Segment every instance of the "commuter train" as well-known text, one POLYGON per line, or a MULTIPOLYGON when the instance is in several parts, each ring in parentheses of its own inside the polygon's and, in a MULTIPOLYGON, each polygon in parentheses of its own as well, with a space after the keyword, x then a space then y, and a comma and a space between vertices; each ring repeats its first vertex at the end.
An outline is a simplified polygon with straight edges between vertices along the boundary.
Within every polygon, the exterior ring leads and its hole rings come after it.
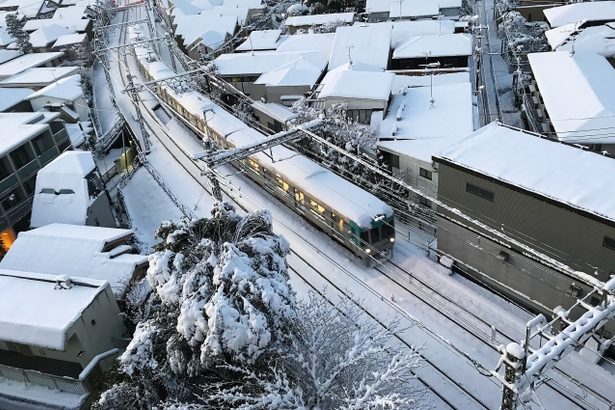
MULTIPOLYGON (((374 196, 331 172, 304 156, 282 146, 277 146, 237 162, 237 166, 251 179, 306 219, 368 263, 375 257, 386 257, 391 256, 395 240, 394 215, 392 208, 374 196)), ((162 83, 155 86, 158 97, 185 122, 204 136, 211 138, 220 148, 229 149, 246 145, 267 137, 250 127, 202 94, 193 90, 178 92, 168 85, 162 83)), ((152 54, 146 49, 137 50, 137 61, 142 75, 147 81, 163 79, 176 74, 161 61, 149 58, 152 54)))

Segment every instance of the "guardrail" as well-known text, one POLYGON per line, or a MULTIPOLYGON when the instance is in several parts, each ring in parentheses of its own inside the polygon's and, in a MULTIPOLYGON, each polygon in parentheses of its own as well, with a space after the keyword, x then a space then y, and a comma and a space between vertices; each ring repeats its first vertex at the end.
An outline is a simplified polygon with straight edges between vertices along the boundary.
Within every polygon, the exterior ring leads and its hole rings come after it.
POLYGON ((84 395, 89 393, 89 392, 85 385, 79 380, 63 376, 57 376, 39 372, 34 370, 22 369, 0 364, 0 376, 10 380, 44 387, 70 393, 84 395))

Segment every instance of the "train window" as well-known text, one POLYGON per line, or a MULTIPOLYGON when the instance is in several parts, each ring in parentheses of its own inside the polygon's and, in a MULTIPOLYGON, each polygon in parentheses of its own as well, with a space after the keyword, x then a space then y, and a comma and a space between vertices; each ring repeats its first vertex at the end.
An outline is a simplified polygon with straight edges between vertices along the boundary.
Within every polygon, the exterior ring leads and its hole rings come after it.
POLYGON ((383 239, 394 237, 395 231, 393 226, 387 223, 382 227, 382 235, 383 239))
POLYGON ((289 188, 289 184, 285 181, 283 179, 282 180, 278 174, 276 179, 278 183, 279 188, 286 192, 289 188))
POLYGON ((339 231, 342 232, 344 231, 344 220, 340 217, 337 224, 338 228, 339 231))
POLYGON ((381 237, 381 228, 375 228, 370 230, 371 234, 371 243, 375 243, 379 242, 382 238, 381 237))
POLYGON ((258 163, 252 159, 248 159, 248 163, 250 167, 256 171, 259 171, 260 167, 258 163))
POLYGON ((325 211, 325 208, 318 203, 312 200, 310 200, 310 204, 315 211, 322 215, 325 211))
POLYGON ((297 202, 304 203, 304 196, 303 192, 300 191, 295 189, 295 198, 297 202))

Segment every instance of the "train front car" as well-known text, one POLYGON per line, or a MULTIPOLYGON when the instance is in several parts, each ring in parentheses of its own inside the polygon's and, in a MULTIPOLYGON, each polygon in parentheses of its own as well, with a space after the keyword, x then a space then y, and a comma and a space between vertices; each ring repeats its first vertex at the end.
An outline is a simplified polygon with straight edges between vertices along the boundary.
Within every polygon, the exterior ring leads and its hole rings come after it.
POLYGON ((364 226, 358 229, 356 237, 357 244, 361 249, 362 255, 367 265, 371 265, 374 258, 389 258, 393 255, 393 251, 395 240, 394 215, 392 210, 388 213, 380 214, 372 218, 368 226, 364 226))

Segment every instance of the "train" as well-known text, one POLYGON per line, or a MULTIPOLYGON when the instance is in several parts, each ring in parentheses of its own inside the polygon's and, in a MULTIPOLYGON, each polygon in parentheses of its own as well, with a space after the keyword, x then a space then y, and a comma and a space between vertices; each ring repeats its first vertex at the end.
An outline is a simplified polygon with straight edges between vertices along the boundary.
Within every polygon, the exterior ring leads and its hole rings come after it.
MULTIPOLYGON (((376 258, 386 258, 392 255, 395 242, 394 213, 391 207, 379 199, 304 156, 283 146, 276 146, 266 151, 256 153, 243 160, 236 161, 235 165, 247 176, 272 195, 369 264, 376 258)), ((158 83, 153 87, 160 101, 193 129, 223 149, 238 148, 267 138, 267 136, 250 127, 201 93, 185 87, 180 91, 165 83, 158 83)), ((175 73, 166 64, 155 57, 149 49, 138 46, 135 51, 140 72, 145 80, 152 81, 173 77, 175 73)))

